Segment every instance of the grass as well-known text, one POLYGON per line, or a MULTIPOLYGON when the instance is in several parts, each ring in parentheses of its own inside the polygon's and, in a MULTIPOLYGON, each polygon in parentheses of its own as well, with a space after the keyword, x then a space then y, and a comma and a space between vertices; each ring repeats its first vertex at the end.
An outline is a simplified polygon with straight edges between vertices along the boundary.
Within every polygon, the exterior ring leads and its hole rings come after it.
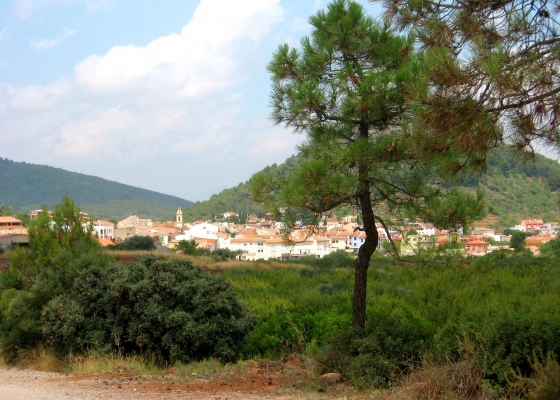
POLYGON ((27 369, 48 372, 63 372, 65 368, 65 362, 57 358, 52 350, 40 344, 38 347, 31 349, 23 349, 19 351, 16 359, 12 362, 8 363, 4 357, 0 356, 0 368, 16 367, 22 369, 27 369))
POLYGON ((86 375, 115 370, 124 370, 139 374, 155 374, 161 372, 162 368, 157 366, 153 361, 145 358, 144 356, 138 355, 125 356, 117 354, 101 355, 92 353, 85 355, 69 356, 65 361, 66 367, 65 372, 69 374, 80 375, 86 375))
POLYGON ((132 251, 121 250, 117 251, 109 251, 109 254, 113 255, 118 262, 122 264, 136 260, 150 254, 154 254, 159 258, 184 260, 188 261, 192 264, 199 267, 203 270, 213 272, 221 272, 230 270, 245 269, 268 270, 276 269, 307 268, 301 265, 290 263, 274 261, 266 261, 262 260, 254 262, 250 261, 231 260, 220 262, 216 262, 209 256, 196 257, 177 253, 162 253, 146 251, 132 251))

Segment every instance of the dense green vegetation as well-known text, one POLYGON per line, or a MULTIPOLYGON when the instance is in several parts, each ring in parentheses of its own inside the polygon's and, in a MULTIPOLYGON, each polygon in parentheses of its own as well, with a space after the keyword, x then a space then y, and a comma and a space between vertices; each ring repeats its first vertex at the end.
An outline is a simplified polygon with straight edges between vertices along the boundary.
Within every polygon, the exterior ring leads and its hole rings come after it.
POLYGON ((135 236, 128 237, 123 241, 107 247, 111 250, 126 250, 133 251, 142 250, 147 251, 156 250, 156 246, 153 238, 149 236, 137 235, 133 235, 135 236))
POLYGON ((560 292, 560 268, 556 259, 547 257, 535 258, 530 254, 492 253, 474 261, 399 266, 386 257, 378 257, 373 260, 368 284, 367 323, 364 330, 351 331, 351 308, 352 270, 318 265, 288 270, 240 270, 227 272, 225 276, 252 310, 262 316, 262 323, 250 334, 246 352, 250 356, 279 356, 294 351, 304 352, 316 358, 330 370, 342 371, 350 381, 359 386, 377 386, 387 384, 410 365, 418 365, 425 356, 437 362, 455 362, 466 360, 483 373, 488 382, 504 387, 515 370, 527 376, 532 372, 531 361, 534 355, 543 359, 549 353, 560 360, 560 311, 557 306, 560 292))
POLYGON ((12 161, 7 159, 0 158, 0 203, 17 210, 28 212, 32 209, 40 208, 44 205, 51 209, 64 196, 70 196, 85 211, 93 214, 97 218, 113 218, 121 219, 133 214, 146 218, 151 218, 159 220, 168 220, 173 218, 178 206, 186 208, 194 204, 186 200, 92 176, 66 171, 58 168, 12 161))
MULTIPOLYGON (((560 290, 559 243, 551 241, 543 247, 543 256, 536 258, 528 252, 496 252, 477 259, 432 259, 419 263, 399 264, 386 255, 373 257, 368 284, 367 318, 364 328, 352 328, 351 300, 353 285, 353 257, 343 252, 336 252, 322 259, 304 258, 297 261, 301 267, 274 269, 257 267, 263 263, 246 263, 248 268, 228 270, 222 276, 206 274, 186 261, 158 259, 152 256, 118 267, 108 252, 101 249, 79 222, 79 210, 68 198, 55 208, 53 225, 45 215, 30 226, 30 247, 14 250, 10 269, 0 274, 0 344, 6 361, 14 361, 22 353, 40 344, 47 344, 61 356, 93 351, 101 353, 143 354, 164 364, 215 357, 225 362, 234 361, 241 356, 278 358, 293 352, 304 353, 318 361, 325 371, 339 371, 354 385, 365 388, 387 386, 413 366, 418 366, 427 359, 437 363, 465 363, 483 375, 487 386, 501 394, 515 376, 531 376, 546 359, 549 364, 560 360, 560 311, 557 306, 560 290)), ((230 255, 220 253, 221 261, 230 255)))

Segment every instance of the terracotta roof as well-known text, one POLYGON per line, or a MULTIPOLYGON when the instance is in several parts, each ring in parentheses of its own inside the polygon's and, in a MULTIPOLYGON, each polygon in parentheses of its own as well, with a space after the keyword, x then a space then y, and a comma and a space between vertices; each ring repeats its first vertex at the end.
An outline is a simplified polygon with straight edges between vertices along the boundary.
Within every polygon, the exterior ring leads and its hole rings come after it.
POLYGON ((266 239, 256 236, 241 236, 243 237, 239 237, 233 238, 229 241, 235 243, 242 242, 264 242, 267 240, 266 239))
POLYGON ((110 222, 111 221, 101 220, 97 220, 94 222, 94 226, 114 226, 114 223, 110 222))
POLYGON ((0 216, 0 222, 8 223, 12 222, 13 223, 15 222, 22 223, 22 221, 13 217, 9 216, 0 216))
POLYGON ((159 227, 153 227, 151 228, 155 230, 159 233, 166 234, 173 234, 177 232, 177 229, 173 227, 161 226, 157 226, 159 227))
POLYGON ((276 237, 276 238, 267 239, 266 242, 267 244, 282 243, 287 243, 284 239, 276 237))
POLYGON ((465 246, 470 245, 484 245, 488 246, 489 244, 489 243, 484 241, 478 240, 473 240, 468 242, 467 243, 466 241, 465 246))
POLYGON ((540 220, 523 220, 521 221, 521 225, 525 224, 544 224, 544 222, 543 221, 539 219, 540 220))

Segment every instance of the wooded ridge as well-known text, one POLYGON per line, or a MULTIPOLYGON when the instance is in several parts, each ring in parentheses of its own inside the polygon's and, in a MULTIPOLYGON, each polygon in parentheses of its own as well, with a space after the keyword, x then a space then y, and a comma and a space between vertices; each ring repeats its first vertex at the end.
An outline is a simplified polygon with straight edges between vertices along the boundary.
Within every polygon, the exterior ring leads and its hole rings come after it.
MULTIPOLYGON (((27 211, 45 204, 50 207, 59 202, 62 196, 68 194, 84 211, 92 213, 96 218, 123 218, 135 214, 141 217, 162 220, 171 220, 178 206, 182 207, 186 221, 207 220, 219 217, 225 212, 230 211, 238 213, 262 215, 266 212, 263 206, 252 202, 249 189, 250 180, 224 190, 207 200, 194 203, 183 199, 95 177, 51 167, 12 161, 0 158, 0 203, 11 207, 15 210, 27 211)), ((458 185, 470 188, 480 188, 484 190, 489 211, 498 216, 500 226, 513 226, 520 217, 541 217, 545 214, 556 213, 558 209, 557 191, 560 187, 560 163, 537 154, 534 160, 526 163, 521 159, 508 156, 506 149, 497 149, 490 154, 485 173, 478 175, 471 174, 457 178, 458 185)), ((288 174, 299 161, 298 156, 292 156, 280 165, 275 164, 265 167, 263 171, 279 175, 288 174)))
POLYGON ((28 212, 32 209, 41 208, 43 204, 50 208, 61 201, 62 197, 66 195, 73 199, 83 211, 93 213, 96 218, 123 218, 132 214, 141 215, 146 218, 162 219, 166 220, 173 217, 178 207, 190 207, 194 203, 184 199, 88 175, 68 171, 58 168, 21 162, 16 162, 6 159, 0 158, 0 203, 11 207, 16 211, 28 212))

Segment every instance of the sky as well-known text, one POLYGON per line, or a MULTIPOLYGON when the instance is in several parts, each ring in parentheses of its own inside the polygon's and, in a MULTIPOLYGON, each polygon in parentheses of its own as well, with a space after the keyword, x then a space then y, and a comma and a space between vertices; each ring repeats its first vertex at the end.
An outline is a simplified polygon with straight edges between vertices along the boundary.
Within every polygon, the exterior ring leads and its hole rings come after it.
MULTIPOLYGON (((269 106, 270 80, 265 67, 280 44, 298 46, 301 38, 310 32, 309 17, 328 4, 325 0, 0 0, 0 156, 14 161, 53 166, 196 201, 248 180, 252 174, 273 163, 279 164, 294 153, 303 136, 271 123, 269 106)), ((379 16, 379 6, 359 0, 371 16, 379 16)))

